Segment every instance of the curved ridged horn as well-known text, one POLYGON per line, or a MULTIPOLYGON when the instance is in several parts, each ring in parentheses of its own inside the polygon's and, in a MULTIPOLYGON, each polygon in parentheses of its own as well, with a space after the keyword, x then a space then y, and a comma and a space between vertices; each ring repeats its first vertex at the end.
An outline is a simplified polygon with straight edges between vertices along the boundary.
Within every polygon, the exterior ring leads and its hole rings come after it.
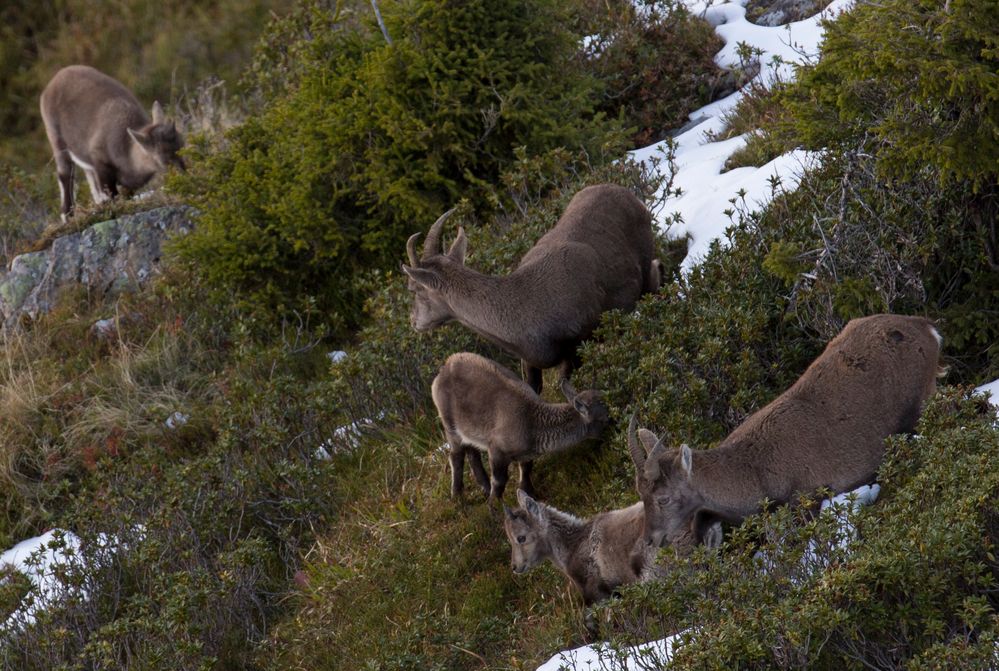
POLYGON ((637 431, 637 422, 635 414, 632 414, 629 422, 628 431, 628 448, 637 470, 641 472, 646 461, 646 454, 644 449, 638 442, 636 433, 637 431))
POLYGON ((409 261, 411 267, 419 267, 419 262, 416 251, 416 243, 421 234, 418 232, 408 238, 406 248, 409 261))
POLYGON ((442 253, 441 236, 444 222, 458 209, 455 207, 443 213, 432 226, 427 235, 424 246, 423 253, 423 258, 442 253))
POLYGON ((660 463, 660 459, 665 453, 665 448, 661 438, 650 452, 645 464, 645 476, 650 481, 655 481, 661 476, 660 463))

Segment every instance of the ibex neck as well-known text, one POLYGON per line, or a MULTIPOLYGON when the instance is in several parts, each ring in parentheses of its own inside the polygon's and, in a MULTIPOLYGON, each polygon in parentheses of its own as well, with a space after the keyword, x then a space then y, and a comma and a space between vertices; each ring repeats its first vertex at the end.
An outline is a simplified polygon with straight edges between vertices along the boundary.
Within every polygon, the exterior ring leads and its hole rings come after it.
POLYGON ((535 440, 534 451, 539 454, 554 452, 576 445, 588 437, 588 427, 570 403, 550 403, 538 402, 532 409, 532 416, 535 440))
POLYGON ((545 504, 540 504, 545 506, 548 514, 550 559, 561 571, 568 574, 568 569, 571 558, 575 555, 582 542, 588 537, 591 522, 587 520, 582 520, 568 513, 563 512, 545 504))
POLYGON ((720 447, 696 453, 692 476, 692 483, 702 499, 700 506, 730 520, 739 520, 754 511, 747 509, 746 500, 754 497, 753 490, 758 490, 758 495, 754 500, 754 505, 765 497, 765 493, 757 478, 754 470, 746 467, 744 456, 726 446, 720 447))
POLYGON ((515 289, 517 282, 516 276, 496 276, 486 275, 462 266, 455 274, 444 293, 455 319, 482 336, 523 357, 523 349, 520 345, 529 328, 530 311, 525 309, 525 304, 531 297, 524 292, 515 289))

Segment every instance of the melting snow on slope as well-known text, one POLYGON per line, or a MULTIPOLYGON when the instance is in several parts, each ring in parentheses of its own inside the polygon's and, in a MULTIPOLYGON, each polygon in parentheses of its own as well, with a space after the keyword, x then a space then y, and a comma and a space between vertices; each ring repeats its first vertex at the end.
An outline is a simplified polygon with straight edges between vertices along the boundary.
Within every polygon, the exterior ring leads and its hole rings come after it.
POLYGON ((23 541, 0 555, 0 566, 10 566, 27 576, 32 584, 32 589, 19 606, 0 627, 0 632, 11 631, 34 622, 36 613, 45 608, 67 592, 57 575, 65 572, 73 563, 79 551, 80 541, 74 534, 60 530, 52 530, 40 536, 23 541))
MULTIPOLYGON (((771 181, 777 177, 781 189, 790 190, 796 187, 800 176, 814 158, 808 151, 796 150, 779 157, 761 167, 747 167, 721 172, 727 157, 746 144, 746 135, 720 141, 711 141, 712 134, 720 132, 725 126, 723 115, 735 106, 744 93, 740 91, 691 113, 692 126, 674 138, 676 171, 672 187, 681 189, 681 196, 669 201, 658 217, 660 228, 669 225, 675 212, 680 215, 680 223, 671 225, 672 236, 690 235, 688 254, 681 267, 687 272, 703 258, 713 240, 723 237, 725 229, 732 223, 725 210, 731 208, 730 200, 745 192, 745 204, 752 210, 763 207, 772 197, 771 181)), ((793 64, 815 58, 822 36, 820 18, 833 16, 848 6, 852 0, 835 0, 820 15, 781 26, 768 27, 752 24, 745 17, 745 0, 736 0, 715 5, 698 0, 687 3, 695 14, 703 14, 725 41, 725 46, 716 56, 716 62, 723 67, 730 68, 739 66, 738 44, 742 42, 761 49, 760 71, 753 81, 768 85, 777 77, 786 80, 793 77, 793 64)), ((665 155, 667 143, 661 142, 632 152, 630 156, 639 161, 665 155)))

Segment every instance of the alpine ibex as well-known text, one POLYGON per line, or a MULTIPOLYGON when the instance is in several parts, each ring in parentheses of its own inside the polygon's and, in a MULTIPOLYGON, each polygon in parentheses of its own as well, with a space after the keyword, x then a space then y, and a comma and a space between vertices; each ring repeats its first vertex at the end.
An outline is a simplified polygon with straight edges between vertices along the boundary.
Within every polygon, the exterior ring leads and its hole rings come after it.
MULTIPOLYGON (((643 540, 644 504, 640 502, 626 508, 600 513, 585 521, 535 500, 521 490, 517 492, 520 509, 512 510, 504 506, 504 528, 511 547, 511 566, 514 573, 522 574, 547 559, 572 580, 582 593, 585 605, 589 606, 611 596, 616 588, 626 584, 654 578, 660 574, 655 562, 656 548, 649 547, 643 540)), ((721 523, 716 522, 706 532, 703 544, 715 548, 722 543, 721 523)))
POLYGON ((644 450, 633 440, 628 447, 636 467, 636 486, 645 506, 645 539, 650 545, 673 544, 683 548, 697 541, 690 534, 701 516, 737 523, 758 510, 762 500, 785 503, 798 494, 812 494, 821 487, 843 493, 873 480, 884 456, 884 441, 889 435, 913 431, 927 398, 934 392, 942 340, 931 322, 923 318, 882 314, 852 320, 788 390, 748 418, 714 449, 693 451, 686 445, 668 451, 652 432, 639 431, 644 450))
POLYGON ((636 196, 624 187, 605 184, 585 188, 574 196, 559 221, 525 254, 517 268, 507 276, 487 276, 464 266, 467 239, 461 227, 447 254, 440 243, 443 224, 454 210, 443 214, 429 230, 421 258, 417 258, 416 245, 419 233, 410 237, 406 246, 410 266, 402 265, 415 299, 410 320, 417 331, 428 331, 454 319, 522 360, 525 377, 534 390, 541 391, 543 369, 562 364, 562 378, 567 378, 575 362, 577 345, 591 334, 603 312, 614 309, 631 310, 643 293, 657 290, 660 284, 660 263, 653 258, 654 248, 650 213, 636 196))
POLYGON ((118 81, 89 66, 72 65, 58 71, 41 94, 40 103, 41 114, 54 155, 61 194, 61 211, 64 222, 72 212, 74 204, 74 164, 83 168, 95 203, 100 203, 118 195, 119 187, 134 192, 143 186, 157 173, 172 164, 184 169, 183 160, 176 154, 183 147, 183 139, 173 121, 166 120, 159 102, 153 103, 151 120, 133 94, 118 81))
POLYGON ((456 353, 447 359, 432 384, 432 396, 442 421, 449 446, 452 477, 451 495, 460 496, 463 490, 463 467, 466 451, 471 447, 488 452, 491 474, 491 485, 485 474, 478 451, 472 449, 469 454, 473 475, 492 502, 501 499, 508 479, 508 467, 511 461, 519 462, 521 474, 520 488, 533 495, 533 487, 530 479, 532 460, 538 456, 567 449, 588 438, 597 437, 609 422, 609 412, 596 391, 589 390, 577 393, 566 379, 562 381, 562 390, 569 403, 554 404, 543 401, 534 390, 511 371, 491 360, 473 353, 456 353))

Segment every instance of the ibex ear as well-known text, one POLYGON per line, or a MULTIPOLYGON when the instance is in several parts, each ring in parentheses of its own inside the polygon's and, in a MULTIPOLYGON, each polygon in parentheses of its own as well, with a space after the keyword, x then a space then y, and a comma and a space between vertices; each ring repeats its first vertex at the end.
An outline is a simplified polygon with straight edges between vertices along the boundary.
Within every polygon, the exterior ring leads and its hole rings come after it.
POLYGON ((568 378, 563 377, 560 381, 560 388, 567 401, 571 403, 575 400, 578 395, 568 378))
POLYGON ((402 269, 412 280, 421 285, 432 290, 439 291, 443 284, 440 277, 436 271, 423 268, 413 268, 402 264, 402 269))
POLYGON ((517 489, 517 499, 522 508, 532 517, 536 519, 541 519, 541 512, 539 504, 522 489, 517 489))
POLYGON ((504 503, 502 506, 505 518, 512 520, 513 518, 513 511, 504 503))
POLYGON ((589 407, 577 396, 572 399, 571 403, 574 409, 581 417, 585 421, 589 421, 590 418, 589 407))
POLYGON ((686 444, 682 444, 680 450, 680 461, 682 469, 688 479, 691 477, 692 471, 692 449, 686 444))
POLYGON ((143 150, 147 150, 150 139, 148 135, 141 131, 128 128, 127 131, 129 135, 143 150))
POLYGON ((447 255, 457 262, 463 265, 467 247, 467 239, 463 227, 459 227, 457 235, 452 244, 447 255))
POLYGON ((163 123, 165 117, 163 109, 159 101, 154 101, 152 108, 152 123, 157 124, 163 123))

